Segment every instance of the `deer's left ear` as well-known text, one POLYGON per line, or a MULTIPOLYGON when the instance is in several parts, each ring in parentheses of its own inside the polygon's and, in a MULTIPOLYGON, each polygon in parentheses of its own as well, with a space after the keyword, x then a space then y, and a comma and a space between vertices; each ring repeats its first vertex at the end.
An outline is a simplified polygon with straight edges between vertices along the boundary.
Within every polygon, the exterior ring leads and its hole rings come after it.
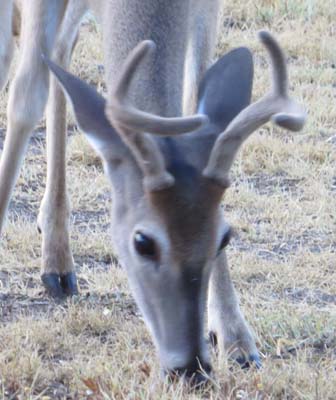
POLYGON ((216 62, 213 66, 209 68, 200 84, 198 95, 198 113, 207 115, 212 123, 218 127, 218 133, 224 131, 226 127, 235 116, 250 103, 252 90, 253 78, 253 61, 251 53, 247 48, 242 47, 233 50, 225 55, 216 62))

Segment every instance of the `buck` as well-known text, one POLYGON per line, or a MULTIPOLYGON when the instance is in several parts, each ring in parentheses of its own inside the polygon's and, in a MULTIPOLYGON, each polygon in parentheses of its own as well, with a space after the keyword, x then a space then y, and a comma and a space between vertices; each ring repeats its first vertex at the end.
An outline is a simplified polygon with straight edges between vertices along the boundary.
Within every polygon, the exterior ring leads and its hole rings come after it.
MULTIPOLYGON (((208 331, 215 335, 222 354, 226 352, 245 365, 253 363, 261 365, 253 336, 241 312, 231 280, 225 254, 231 231, 222 214, 221 203, 223 195, 229 187, 229 172, 239 148, 250 134, 269 121, 292 131, 300 130, 306 120, 302 107, 289 97, 285 56, 275 39, 266 31, 259 32, 259 37, 269 56, 272 72, 272 87, 268 95, 250 105, 253 75, 252 55, 247 48, 238 48, 225 55, 207 70, 213 54, 220 1, 160 0, 101 1, 89 2, 102 24, 107 88, 106 100, 93 88, 66 71, 74 45, 81 18, 88 6, 85 1, 35 0, 23 4, 20 62, 10 90, 8 109, 8 128, 0 165, 0 226, 3 222, 11 194, 32 129, 42 115, 48 95, 49 68, 55 76, 50 79, 49 100, 47 111, 47 152, 48 168, 46 190, 39 213, 38 224, 42 233, 42 281, 52 296, 72 295, 78 292, 74 265, 70 249, 68 221, 70 211, 66 188, 65 134, 66 130, 65 102, 60 86, 70 99, 78 125, 102 159, 112 192, 112 233, 113 247, 126 271, 131 289, 151 333, 164 371, 202 382, 211 369, 204 328, 207 313, 208 331)), ((7 7, 7 21, 11 14, 11 2, 7 0, 1 4, 7 7)), ((10 34, 2 47, 10 50, 10 34)))

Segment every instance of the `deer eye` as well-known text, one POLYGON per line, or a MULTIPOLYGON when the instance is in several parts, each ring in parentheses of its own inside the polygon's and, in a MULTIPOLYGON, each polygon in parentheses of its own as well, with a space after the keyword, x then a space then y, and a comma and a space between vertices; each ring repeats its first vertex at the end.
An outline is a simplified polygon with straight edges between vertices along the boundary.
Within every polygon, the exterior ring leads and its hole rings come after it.
POLYGON ((232 235, 232 231, 230 227, 228 227, 224 233, 218 250, 218 253, 228 245, 230 241, 232 235))
POLYGON ((154 240, 140 232, 136 232, 134 236, 134 245, 136 250, 138 254, 144 257, 153 258, 157 255, 157 248, 154 240))

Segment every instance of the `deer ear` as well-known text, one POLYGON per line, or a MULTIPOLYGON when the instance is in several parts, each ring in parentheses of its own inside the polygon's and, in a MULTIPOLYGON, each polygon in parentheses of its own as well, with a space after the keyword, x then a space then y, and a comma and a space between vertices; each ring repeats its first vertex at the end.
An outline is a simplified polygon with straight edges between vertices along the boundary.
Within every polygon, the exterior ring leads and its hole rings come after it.
POLYGON ((224 131, 226 127, 235 116, 250 103, 253 80, 253 61, 251 53, 247 48, 242 47, 233 50, 225 55, 216 62, 213 66, 209 68, 200 84, 198 95, 198 108, 197 112, 208 116, 211 123, 215 124, 218 128, 218 133, 224 131))
POLYGON ((71 74, 60 67, 42 55, 44 61, 60 83, 64 91, 68 96, 73 107, 74 113, 79 127, 86 135, 93 148, 102 156, 104 156, 104 151, 113 147, 116 151, 120 150, 120 146, 124 146, 119 136, 111 125, 105 115, 105 99, 92 87, 80 79, 71 74))

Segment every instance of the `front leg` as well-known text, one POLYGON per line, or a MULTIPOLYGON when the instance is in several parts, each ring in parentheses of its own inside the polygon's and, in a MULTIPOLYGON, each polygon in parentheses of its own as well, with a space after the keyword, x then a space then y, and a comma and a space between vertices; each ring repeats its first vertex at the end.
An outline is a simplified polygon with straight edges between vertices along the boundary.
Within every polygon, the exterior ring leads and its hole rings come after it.
POLYGON ((208 298, 208 326, 210 334, 219 347, 220 355, 227 353, 244 367, 247 367, 252 361, 258 367, 262 366, 260 360, 253 336, 241 312, 238 301, 230 276, 225 252, 223 251, 217 258, 213 267, 210 278, 208 298))
MULTIPOLYGON (((47 110, 47 161, 48 169, 47 173, 46 190, 42 201, 38 218, 38 227, 42 234, 42 281, 48 292, 54 297, 62 297, 66 295, 74 295, 78 293, 77 283, 73 259, 70 246, 69 220, 70 212, 70 206, 68 198, 66 180, 66 101, 62 90, 54 77, 50 78, 50 92, 47 110)), ((64 67, 68 66, 73 48, 77 38, 77 34, 81 19, 87 8, 86 2, 79 0, 73 0, 67 7, 57 38, 52 55, 56 62, 64 67)))

